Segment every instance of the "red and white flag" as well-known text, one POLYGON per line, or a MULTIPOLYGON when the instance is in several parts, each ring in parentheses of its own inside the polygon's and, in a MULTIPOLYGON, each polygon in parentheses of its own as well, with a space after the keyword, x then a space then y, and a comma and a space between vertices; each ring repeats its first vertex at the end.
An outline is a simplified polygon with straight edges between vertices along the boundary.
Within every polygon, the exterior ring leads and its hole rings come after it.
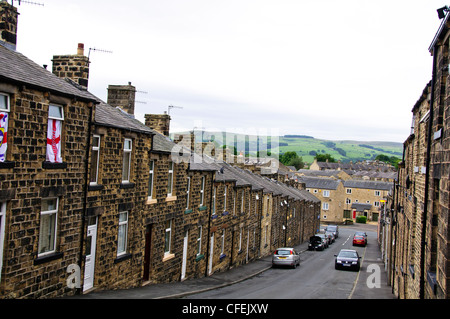
POLYGON ((48 121, 47 144, 46 160, 53 163, 62 163, 61 152, 61 120, 49 119, 48 121))
POLYGON ((8 122, 8 118, 9 116, 7 112, 0 112, 0 162, 4 162, 6 160, 7 140, 8 122))

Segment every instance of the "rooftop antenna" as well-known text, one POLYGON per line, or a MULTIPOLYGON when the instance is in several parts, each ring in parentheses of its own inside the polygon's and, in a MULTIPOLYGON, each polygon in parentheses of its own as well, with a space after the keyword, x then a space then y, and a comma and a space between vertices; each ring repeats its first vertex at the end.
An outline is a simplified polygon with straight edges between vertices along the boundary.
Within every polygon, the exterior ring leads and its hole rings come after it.
MULTIPOLYGON (((148 94, 148 92, 144 91, 136 90, 136 93, 148 94)), ((147 104, 147 102, 141 101, 135 101, 135 103, 147 104)))
POLYGON ((168 115, 170 115, 170 111, 172 108, 176 108, 183 109, 183 107, 170 105, 168 107, 168 115))
POLYGON ((94 47, 95 48, 89 48, 88 56, 88 60, 89 59, 91 51, 91 50, 93 51, 97 51, 107 53, 114 53, 111 51, 100 49, 98 49, 94 47))
MULTIPOLYGON (((17 0, 20 6, 22 2, 23 3, 36 5, 43 6, 45 5, 43 3, 39 3, 26 0, 17 0)), ((11 0, 11 5, 14 6, 14 0, 11 0)))

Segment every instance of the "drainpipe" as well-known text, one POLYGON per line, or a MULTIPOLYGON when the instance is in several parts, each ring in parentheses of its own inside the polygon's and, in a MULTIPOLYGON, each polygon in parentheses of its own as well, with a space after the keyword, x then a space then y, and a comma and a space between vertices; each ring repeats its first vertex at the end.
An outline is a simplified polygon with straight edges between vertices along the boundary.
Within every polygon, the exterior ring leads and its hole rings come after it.
POLYGON ((432 138, 431 140, 432 131, 434 111, 435 87, 436 71, 437 63, 437 44, 435 44, 433 48, 433 63, 432 76, 431 87, 430 110, 429 114, 428 135, 427 139, 426 160, 426 166, 424 206, 424 211, 422 221, 420 256, 420 283, 419 298, 424 300, 425 270, 425 257, 426 235, 426 228, 428 208, 429 193, 430 173, 430 166, 431 158, 430 160, 432 138))
MULTIPOLYGON (((80 277, 82 272, 81 270, 83 259, 84 236, 84 232, 86 224, 87 208, 87 204, 89 181, 89 166, 91 138, 91 127, 93 124, 93 111, 94 105, 89 107, 89 119, 87 139, 87 148, 85 164, 85 184, 83 206, 83 212, 81 218, 80 244, 78 265, 80 268, 80 277)), ((80 286, 77 290, 76 294, 82 294, 82 290, 80 286)), ((81 282, 81 276, 80 279, 81 282)), ((83 283, 84 286, 84 280, 83 283)))
MULTIPOLYGON (((215 171, 213 171, 211 175, 211 179, 210 196, 210 200, 208 212, 208 220, 207 243, 206 258, 205 277, 208 277, 209 273, 208 271, 209 269, 209 260, 210 244, 211 224, 211 214, 210 216, 212 205, 212 201, 214 182, 214 177, 215 171)), ((205 182, 206 184, 206 180, 205 178, 205 182)))

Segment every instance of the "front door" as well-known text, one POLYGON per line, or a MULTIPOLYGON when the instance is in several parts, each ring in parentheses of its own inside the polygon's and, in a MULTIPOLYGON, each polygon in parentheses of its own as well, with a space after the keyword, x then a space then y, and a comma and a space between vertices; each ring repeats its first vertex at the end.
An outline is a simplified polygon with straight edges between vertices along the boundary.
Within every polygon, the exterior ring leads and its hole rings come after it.
POLYGON ((6 207, 6 203, 4 203, 0 202, 0 284, 1 282, 2 265, 3 257, 3 248, 5 229, 5 223, 6 207))
POLYGON ((88 225, 86 243, 86 249, 85 270, 83 290, 84 291, 91 289, 94 285, 95 260, 96 250, 97 225, 97 217, 89 217, 88 221, 88 225))
POLYGON ((151 249, 152 229, 152 225, 150 224, 151 225, 147 225, 146 229, 145 238, 145 248, 144 265, 143 280, 148 282, 150 275, 151 253, 151 249))

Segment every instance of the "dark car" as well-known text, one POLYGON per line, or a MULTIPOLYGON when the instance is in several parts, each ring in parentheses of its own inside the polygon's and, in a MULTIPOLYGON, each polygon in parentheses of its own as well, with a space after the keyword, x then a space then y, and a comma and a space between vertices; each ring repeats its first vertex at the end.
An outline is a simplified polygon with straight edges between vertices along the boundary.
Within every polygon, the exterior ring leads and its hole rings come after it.
POLYGON ((360 269, 360 258, 361 258, 356 250, 345 249, 341 249, 338 255, 335 255, 335 269, 354 269, 357 271, 361 270, 360 269))
POLYGON ((325 231, 325 235, 327 236, 329 240, 329 244, 331 244, 335 242, 335 237, 334 233, 329 231, 325 231))
POLYGON ((314 236, 317 236, 321 238, 322 240, 322 242, 324 246, 324 248, 328 248, 329 246, 329 242, 328 238, 325 234, 321 233, 318 233, 314 236))
POLYGON ((337 238, 339 237, 339 229, 337 225, 328 225, 325 230, 325 231, 329 232, 333 232, 336 239, 337 238))
POLYGON ((324 245, 322 241, 322 238, 318 236, 311 236, 309 240, 308 249, 309 250, 322 250, 322 252, 325 248, 324 245))

